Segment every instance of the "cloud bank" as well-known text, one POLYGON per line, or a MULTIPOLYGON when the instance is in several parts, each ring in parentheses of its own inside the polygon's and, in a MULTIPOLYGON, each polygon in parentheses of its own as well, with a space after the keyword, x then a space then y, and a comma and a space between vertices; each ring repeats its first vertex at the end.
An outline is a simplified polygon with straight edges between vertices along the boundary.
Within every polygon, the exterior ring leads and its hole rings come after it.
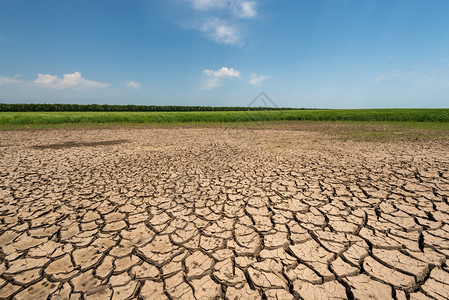
POLYGON ((75 72, 71 74, 64 74, 62 78, 55 75, 47 74, 38 74, 38 76, 32 83, 36 86, 59 89, 60 88, 70 88, 89 89, 104 88, 110 85, 109 84, 85 79, 80 72, 75 72))
POLYGON ((0 76, 0 85, 6 85, 21 84, 25 82, 22 80, 20 80, 18 75, 11 77, 0 76))

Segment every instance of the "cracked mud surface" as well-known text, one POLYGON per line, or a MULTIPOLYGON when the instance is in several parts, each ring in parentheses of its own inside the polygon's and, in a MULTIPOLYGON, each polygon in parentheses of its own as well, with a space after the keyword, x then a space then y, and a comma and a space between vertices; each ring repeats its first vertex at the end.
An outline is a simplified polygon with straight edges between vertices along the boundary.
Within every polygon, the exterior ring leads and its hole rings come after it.
POLYGON ((446 144, 434 142, 421 143, 368 143, 337 140, 324 134, 297 131, 208 128, 176 128, 27 131, 0 131, 0 144, 5 144, 0 153, 0 298, 33 299, 266 299, 449 299, 449 268, 446 261, 449 256, 449 153, 446 144))

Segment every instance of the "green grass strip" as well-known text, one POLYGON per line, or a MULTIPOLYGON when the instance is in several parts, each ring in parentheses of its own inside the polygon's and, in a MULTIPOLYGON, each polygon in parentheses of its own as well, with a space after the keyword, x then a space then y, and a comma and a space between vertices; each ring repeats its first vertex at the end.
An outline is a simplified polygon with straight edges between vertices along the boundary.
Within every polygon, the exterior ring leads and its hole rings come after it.
POLYGON ((301 120, 326 121, 360 121, 383 122, 449 122, 449 109, 355 109, 351 110, 291 110, 269 111, 231 111, 209 112, 0 112, 0 125, 64 124, 71 123, 77 124, 86 123, 182 123, 209 122, 247 122, 301 120))

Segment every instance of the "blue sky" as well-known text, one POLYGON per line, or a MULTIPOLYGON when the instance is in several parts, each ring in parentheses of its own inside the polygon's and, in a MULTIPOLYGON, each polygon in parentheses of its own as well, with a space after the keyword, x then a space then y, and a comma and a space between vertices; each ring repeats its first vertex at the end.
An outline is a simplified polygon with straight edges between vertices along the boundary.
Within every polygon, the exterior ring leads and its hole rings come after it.
POLYGON ((123 104, 246 106, 260 91, 264 91, 281 107, 339 108, 408 107, 449 107, 449 1, 444 0, 145 0, 0 0, 0 102, 95 103, 123 104))

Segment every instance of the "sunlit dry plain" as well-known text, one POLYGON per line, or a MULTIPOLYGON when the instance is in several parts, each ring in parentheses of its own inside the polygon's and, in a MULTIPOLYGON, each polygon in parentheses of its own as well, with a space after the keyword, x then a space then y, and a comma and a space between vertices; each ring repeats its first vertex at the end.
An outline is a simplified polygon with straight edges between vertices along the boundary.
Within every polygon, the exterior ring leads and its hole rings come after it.
MULTIPOLYGON (((445 299, 449 298, 449 178, 448 131, 411 133, 380 135, 361 135, 355 128, 325 124, 320 127, 305 122, 246 127, 125 127, 0 131, 0 298, 31 299, 384 299, 445 299), (431 138, 419 138, 427 133, 431 138)), ((376 133, 375 129, 366 127, 364 131, 376 133)))

